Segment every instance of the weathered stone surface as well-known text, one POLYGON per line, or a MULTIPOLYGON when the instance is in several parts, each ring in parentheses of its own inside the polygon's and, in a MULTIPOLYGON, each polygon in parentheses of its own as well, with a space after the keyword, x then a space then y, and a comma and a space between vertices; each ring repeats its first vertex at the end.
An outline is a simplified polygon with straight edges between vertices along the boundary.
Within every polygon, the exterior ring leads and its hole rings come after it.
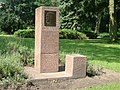
POLYGON ((77 54, 74 54, 70 55, 66 55, 66 61, 65 72, 70 75, 73 77, 71 78, 82 78, 86 76, 86 56, 81 55, 77 54))
POLYGON ((57 7, 47 7, 41 6, 43 7, 40 7, 36 9, 35 18, 35 69, 40 73, 57 72, 58 70, 58 60, 59 56, 58 58, 59 42, 59 8, 57 7), (54 16, 50 16, 52 15, 51 13, 49 17, 48 15, 50 14, 46 15, 45 12, 47 11, 48 12, 54 12, 54 16), (49 21, 50 18, 53 18, 55 15, 54 23, 51 22, 53 21, 49 21), (45 14, 46 16, 46 17, 45 19, 45 14), (46 21, 44 20, 48 20, 48 21, 46 21), (46 23, 48 24, 45 24, 46 23))
POLYGON ((35 62, 34 67, 36 71, 40 72, 41 66, 41 60, 40 62, 41 58, 40 60, 41 56, 41 54, 37 53, 35 53, 35 62))
POLYGON ((58 54, 41 54, 41 68, 40 72, 44 73, 57 72, 58 70, 58 54))
POLYGON ((53 54, 58 53, 59 46, 58 42, 52 42, 54 43, 48 42, 42 42, 41 47, 41 53, 44 54, 53 54))
POLYGON ((57 30, 43 30, 42 32, 41 30, 42 36, 41 37, 41 41, 45 42, 49 42, 54 43, 55 42, 59 43, 59 37, 58 39, 59 35, 59 31, 57 30))

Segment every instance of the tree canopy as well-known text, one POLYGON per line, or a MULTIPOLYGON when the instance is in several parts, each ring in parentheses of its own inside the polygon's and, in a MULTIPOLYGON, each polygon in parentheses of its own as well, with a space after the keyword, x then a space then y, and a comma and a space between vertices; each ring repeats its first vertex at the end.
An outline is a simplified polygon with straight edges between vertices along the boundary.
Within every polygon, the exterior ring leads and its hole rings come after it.
POLYGON ((119 32, 120 20, 120 14, 119 16, 120 10, 120 0, 0 0, 0 17, 1 15, 0 22, 0 31, 4 31, 10 34, 11 34, 18 30, 19 29, 28 28, 26 27, 34 28, 35 7, 36 8, 40 6, 59 6, 60 10, 60 20, 61 24, 60 28, 65 29, 70 29, 77 30, 81 32, 91 31, 97 34, 101 33, 102 32, 110 32, 110 38, 112 37, 116 37, 113 39, 117 39, 117 32, 119 32), (115 27, 113 28, 110 22, 112 17, 116 23, 114 23, 115 25, 115 27), (109 13, 112 12, 114 13, 109 13), (114 32, 114 36, 113 34, 114 32))

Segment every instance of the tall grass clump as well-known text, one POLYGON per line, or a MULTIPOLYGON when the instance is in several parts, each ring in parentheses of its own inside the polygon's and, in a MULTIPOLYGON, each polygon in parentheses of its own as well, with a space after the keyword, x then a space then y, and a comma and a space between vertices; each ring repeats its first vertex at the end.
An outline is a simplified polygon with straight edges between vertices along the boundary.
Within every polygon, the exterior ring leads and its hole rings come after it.
POLYGON ((59 55, 59 64, 66 66, 65 65, 65 61, 66 53, 65 52, 61 52, 60 50, 59 55))

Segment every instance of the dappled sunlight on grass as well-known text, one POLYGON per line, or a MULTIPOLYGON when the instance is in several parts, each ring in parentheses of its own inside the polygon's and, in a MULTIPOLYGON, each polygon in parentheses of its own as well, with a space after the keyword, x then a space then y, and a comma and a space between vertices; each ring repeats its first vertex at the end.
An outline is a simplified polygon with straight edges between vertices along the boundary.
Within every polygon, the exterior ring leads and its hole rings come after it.
POLYGON ((95 60, 90 62, 91 64, 95 64, 96 65, 107 69, 111 69, 115 71, 120 72, 120 63, 113 62, 109 62, 105 61, 104 61, 95 60))
POLYGON ((120 64, 120 44, 110 44, 103 40, 60 40, 60 49, 61 53, 62 51, 67 53, 71 53, 72 52, 82 54, 87 56, 88 60, 94 64, 100 65, 98 64, 100 64, 111 69, 118 71, 120 71, 120 66, 119 68, 120 64), (116 68, 117 66, 117 70, 116 68))
MULTIPOLYGON (((69 54, 73 53, 85 55, 87 56, 89 62, 93 64, 101 65, 105 67, 113 70, 118 71, 120 72, 120 44, 116 43, 112 44, 107 43, 107 41, 101 40, 67 40, 64 39, 60 40, 60 52, 65 54, 69 54)), ((0 50, 4 50, 7 46, 7 45, 10 41, 11 44, 12 42, 19 43, 22 45, 32 49, 34 49, 34 39, 32 38, 17 38, 13 36, 0 36, 0 50)))

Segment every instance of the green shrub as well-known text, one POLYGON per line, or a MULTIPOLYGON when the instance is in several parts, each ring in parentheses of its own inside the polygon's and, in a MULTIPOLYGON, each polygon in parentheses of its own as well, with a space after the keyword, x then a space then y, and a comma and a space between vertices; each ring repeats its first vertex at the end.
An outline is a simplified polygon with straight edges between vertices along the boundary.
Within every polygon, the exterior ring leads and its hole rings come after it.
POLYGON ((25 38, 34 38, 34 33, 35 33, 34 29, 26 28, 28 29, 20 29, 14 33, 15 36, 25 38))
POLYGON ((23 71, 23 66, 26 65, 33 65, 34 53, 32 49, 29 49, 29 48, 25 46, 21 46, 19 43, 15 42, 8 42, 8 44, 7 44, 5 49, 4 50, 0 50, 0 57, 1 55, 0 60, 0 84, 9 84, 19 82, 24 82, 27 77, 26 76, 23 71))
POLYGON ((7 35, 7 33, 3 31, 2 32, 1 30, 0 35, 7 35))
POLYGON ((101 34, 97 37, 103 39, 108 39, 109 37, 109 33, 99 33, 101 34))
POLYGON ((16 53, 20 45, 18 43, 14 42, 8 42, 8 43, 5 49, 4 50, 4 54, 9 54, 7 55, 11 54, 16 53))
POLYGON ((92 77, 98 75, 96 76, 101 75, 105 72, 103 72, 103 68, 102 67, 98 67, 91 64, 87 63, 87 73, 86 71, 87 76, 92 77))
POLYGON ((60 39, 78 39, 82 40, 83 39, 87 39, 87 36, 84 34, 75 30, 67 29, 63 29, 59 31, 60 39))
POLYGON ((18 51, 18 52, 20 56, 20 58, 21 64, 22 62, 25 67, 27 65, 32 66, 34 63, 34 51, 33 50, 28 48, 29 47, 21 46, 20 46, 17 51, 18 51))
MULTIPOLYGON (((59 35, 60 39, 80 39, 80 40, 84 39, 88 39, 86 35, 82 33, 75 30, 65 29, 63 29, 59 31, 59 35)), ((35 31, 32 29, 27 28, 27 29, 20 30, 22 29, 20 29, 14 33, 15 36, 25 38, 34 38, 35 36, 34 35, 35 31)))
POLYGON ((89 31, 83 31, 83 33, 85 33, 88 38, 89 36, 89 39, 96 39, 98 35, 93 31, 91 30, 92 31, 87 30, 89 31))
POLYGON ((22 46, 18 43, 14 42, 12 43, 8 43, 6 49, 2 51, 0 51, 0 53, 3 55, 7 55, 5 56, 10 55, 11 55, 15 53, 17 53, 19 61, 25 66, 28 65, 30 66, 33 65, 34 61, 34 53, 33 49, 29 49, 29 48, 25 46, 22 46))
MULTIPOLYGON (((18 21, 19 16, 15 15, 15 13, 10 12, 9 14, 8 11, 6 11, 2 10, 0 7, 0 17, 1 15, 0 20, 0 31, 3 31, 9 34, 13 34, 18 28, 18 23, 20 26, 20 23, 18 21)), ((8 8, 6 6, 6 9, 5 10, 8 8)))
POLYGON ((120 28, 118 28, 117 35, 119 38, 120 36, 120 28))
POLYGON ((18 55, 14 53, 15 54, 9 55, 7 55, 7 57, 4 55, 3 54, 0 58, 0 84, 6 84, 13 83, 17 81, 18 82, 23 82, 24 81, 26 77, 23 71, 23 67, 18 58, 18 55))

